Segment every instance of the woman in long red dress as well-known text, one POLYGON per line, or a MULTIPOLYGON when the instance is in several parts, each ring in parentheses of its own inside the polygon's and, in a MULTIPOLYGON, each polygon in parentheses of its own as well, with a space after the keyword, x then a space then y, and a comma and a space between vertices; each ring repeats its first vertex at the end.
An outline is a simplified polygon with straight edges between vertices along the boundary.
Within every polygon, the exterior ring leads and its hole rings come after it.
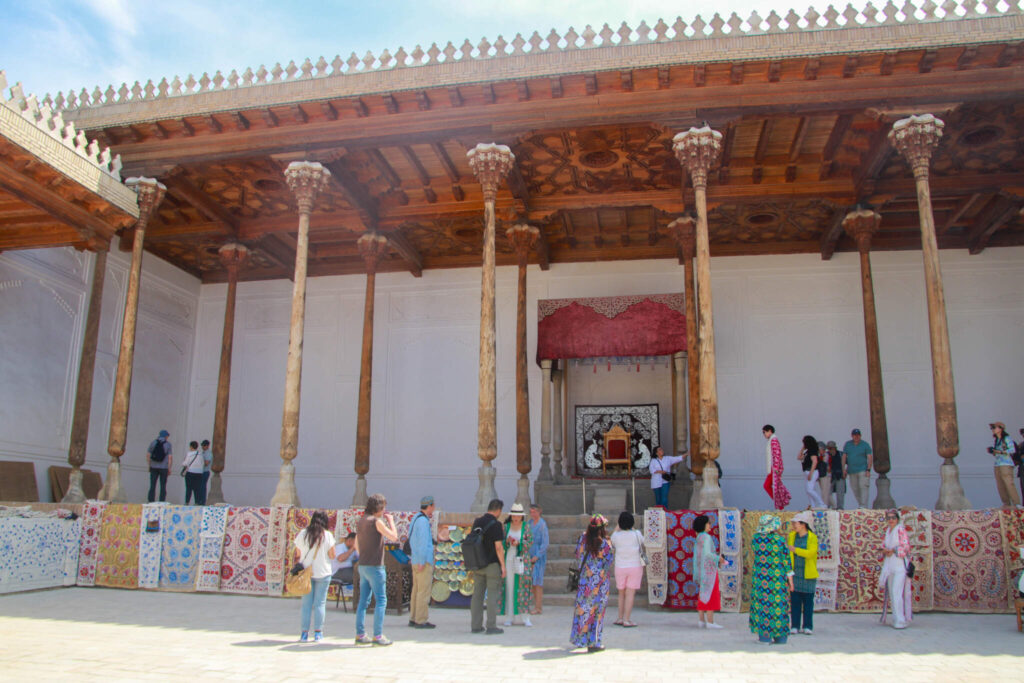
POLYGON ((698 628, 721 629, 721 625, 714 623, 714 613, 721 610, 721 602, 718 570, 721 560, 715 548, 715 541, 706 530, 710 520, 707 515, 700 515, 693 521, 693 530, 698 533, 695 542, 694 567, 694 576, 698 584, 699 590, 697 608, 699 619, 698 628))
POLYGON ((763 434, 767 441, 766 456, 768 473, 764 485, 764 489, 772 499, 776 510, 783 510, 791 500, 791 495, 781 480, 784 468, 781 447, 779 440, 775 433, 775 428, 769 424, 763 426, 763 434))

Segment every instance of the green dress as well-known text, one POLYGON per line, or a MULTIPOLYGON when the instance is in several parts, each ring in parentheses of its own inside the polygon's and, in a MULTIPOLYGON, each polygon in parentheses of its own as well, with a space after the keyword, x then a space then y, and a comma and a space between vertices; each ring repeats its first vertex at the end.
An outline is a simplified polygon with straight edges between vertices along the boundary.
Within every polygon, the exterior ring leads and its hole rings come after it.
POLYGON ((788 636, 790 627, 790 601, 787 589, 787 575, 790 570, 789 550, 783 538, 774 533, 758 533, 753 536, 752 545, 754 559, 751 601, 749 613, 749 625, 751 632, 763 637, 776 638, 788 636))
MULTIPOLYGON (((511 611, 507 611, 506 600, 505 582, 503 578, 500 602, 500 614, 516 616, 527 613, 532 597, 532 561, 528 551, 532 543, 532 534, 528 520, 524 520, 521 529, 521 538, 513 553, 522 559, 525 572, 521 574, 514 574, 513 594, 517 597, 511 611)), ((507 559, 509 550, 508 537, 511 523, 507 520, 504 526, 505 536, 503 546, 507 559)), ((506 568, 511 571, 510 567, 506 568)))

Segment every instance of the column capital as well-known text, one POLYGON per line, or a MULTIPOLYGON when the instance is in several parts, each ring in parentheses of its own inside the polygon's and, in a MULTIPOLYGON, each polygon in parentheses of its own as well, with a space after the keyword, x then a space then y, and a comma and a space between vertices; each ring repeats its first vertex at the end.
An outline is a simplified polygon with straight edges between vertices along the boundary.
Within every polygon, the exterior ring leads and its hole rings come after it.
POLYGON ((525 265, 529 253, 537 243, 540 233, 539 229, 533 226, 526 224, 516 224, 506 230, 506 235, 512 244, 521 264, 525 265))
POLYGON ((364 260, 368 274, 376 272, 376 268, 386 252, 388 242, 387 238, 383 235, 374 231, 370 231, 361 235, 357 241, 357 246, 360 254, 364 260))
POLYGON ((467 152, 469 166, 481 184, 485 201, 495 201, 498 185, 510 171, 515 161, 515 157, 508 146, 491 143, 482 143, 467 152))
POLYGON ((683 257, 687 259, 691 259, 695 257, 696 249, 696 220, 691 216, 686 215, 676 219, 669 223, 667 227, 670 235, 681 249, 683 253, 683 257))
POLYGON ((854 239, 860 252, 869 252, 872 235, 877 231, 881 218, 880 214, 870 209, 862 208, 848 213, 842 221, 842 227, 849 236, 854 239))
POLYGON ((943 134, 944 122, 929 113, 919 115, 913 115, 895 122, 888 136, 890 141, 911 166, 915 178, 928 178, 929 164, 932 153, 943 134))
POLYGON ((676 134, 673 138, 673 150, 683 168, 689 172, 694 188, 706 189, 709 172, 717 166, 720 160, 723 136, 720 132, 712 129, 705 123, 701 128, 693 127, 687 131, 676 134))
POLYGON ((145 177, 132 177, 125 180, 125 185, 137 193, 139 210, 139 223, 145 225, 164 198, 166 191, 166 186, 153 178, 145 177))
POLYGON ((245 245, 234 242, 227 242, 218 249, 218 257, 223 266, 229 270, 235 269, 236 270, 246 262, 249 254, 249 250, 245 245))
POLYGON ((284 172, 286 182, 296 197, 300 214, 311 214, 314 200, 319 192, 325 189, 331 175, 329 171, 318 162, 303 161, 299 162, 291 162, 284 172))

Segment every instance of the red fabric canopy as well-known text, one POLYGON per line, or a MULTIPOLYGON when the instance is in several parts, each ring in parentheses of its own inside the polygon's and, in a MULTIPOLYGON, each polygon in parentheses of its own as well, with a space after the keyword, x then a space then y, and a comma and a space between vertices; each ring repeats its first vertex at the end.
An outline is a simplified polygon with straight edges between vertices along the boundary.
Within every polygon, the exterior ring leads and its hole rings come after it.
POLYGON ((609 356, 650 356, 667 355, 687 350, 684 298, 681 293, 614 297, 542 300, 538 302, 538 335, 537 360, 604 357, 609 356))

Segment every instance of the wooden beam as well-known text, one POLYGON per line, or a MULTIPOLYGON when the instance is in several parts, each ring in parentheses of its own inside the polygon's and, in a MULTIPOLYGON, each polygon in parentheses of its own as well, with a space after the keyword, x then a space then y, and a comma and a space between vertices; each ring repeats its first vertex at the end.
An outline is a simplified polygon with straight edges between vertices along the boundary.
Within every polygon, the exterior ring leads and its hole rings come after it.
POLYGON ((394 230, 383 233, 387 239, 390 246, 405 260, 412 275, 417 278, 422 276, 422 268, 423 270, 422 258, 415 248, 411 245, 401 232, 394 230))
POLYGON ((94 213, 83 208, 46 189, 33 179, 15 171, 5 164, 0 163, 0 187, 25 202, 47 213, 74 230, 86 240, 96 235, 109 240, 118 227, 111 225, 97 217, 94 213))
POLYGON ((69 246, 80 248, 88 242, 80 233, 62 224, 55 224, 49 229, 40 229, 36 227, 20 229, 8 229, 0 230, 0 251, 45 248, 69 246))
POLYGON ((206 125, 210 132, 215 134, 220 133, 224 130, 221 124, 214 115, 208 115, 206 118, 206 125))
POLYGON ((435 142, 430 145, 442 166, 442 167, 452 183, 456 183, 460 182, 460 175, 454 164, 442 144, 438 142, 435 142))
POLYGON ((431 102, 429 97, 426 91, 422 90, 416 92, 417 103, 419 111, 429 111, 431 108, 431 102))
POLYGON ((561 98, 563 95, 563 90, 562 81, 560 77, 555 76, 550 79, 551 95, 552 98, 561 98))
POLYGON ((730 74, 730 82, 734 85, 742 85, 744 78, 744 66, 743 62, 735 62, 731 65, 730 74))
POLYGON ((481 85, 481 89, 485 104, 493 104, 496 102, 496 98, 492 83, 485 83, 481 85))
POLYGON ((241 112, 236 111, 229 113, 229 118, 235 123, 236 130, 243 131, 250 129, 250 124, 248 120, 241 112))
POLYGON ((859 62, 857 55, 848 55, 844 63, 842 75, 843 78, 853 78, 856 74, 859 62))
POLYGON ((759 131, 754 158, 756 164, 763 164, 767 152, 768 142, 774 126, 775 119, 768 118, 763 120, 759 131))
POLYGON ((357 117, 361 118, 369 116, 369 111, 367 106, 360 98, 356 98, 352 101, 352 105, 357 117))
POLYGON ((1005 46, 997 59, 997 66, 1001 68, 1009 66, 1015 61, 1020 54, 1024 43, 1019 42, 1015 43, 1010 43, 1005 46))
POLYGON ((393 95, 389 93, 382 95, 382 99, 388 114, 395 114, 399 113, 399 109, 397 101, 393 95))
POLYGON ((835 153, 843 138, 848 131, 852 123, 853 117, 851 114, 841 114, 837 118, 822 153, 822 169, 818 179, 825 180, 829 178, 833 169, 833 158, 835 153))
POLYGON ((334 106, 329 102, 321 102, 320 104, 321 110, 325 118, 330 121, 334 121, 338 119, 338 113, 334 106))
POLYGON ((464 100, 457 86, 453 86, 448 88, 449 99, 451 106, 456 108, 464 106, 464 100))
POLYGON ((523 101, 528 101, 530 98, 530 93, 529 86, 526 80, 517 80, 516 83, 518 100, 522 102, 523 101))
POLYGON ((858 195, 872 193, 878 177, 887 164, 894 150, 888 140, 889 127, 883 125, 874 134, 869 148, 855 174, 855 184, 858 195))
POLYGON ((376 228, 379 218, 377 204, 358 180, 357 176, 340 160, 336 160, 325 165, 331 173, 331 181, 343 194, 347 202, 355 208, 359 214, 365 230, 372 230, 376 228))
POLYGON ((308 115, 305 111, 300 105, 297 104, 293 106, 292 105, 291 110, 292 114, 300 123, 305 124, 309 122, 309 118, 308 115))
POLYGON ((973 255, 980 254, 986 247, 993 234, 1004 226, 1011 220, 1016 217, 1020 209, 1015 202, 1004 196, 998 196, 988 210, 982 213, 975 221, 968 233, 967 238, 969 253, 973 255))
POLYGON ((584 75, 585 89, 586 95, 596 95, 598 92, 598 85, 596 73, 588 73, 584 75))
POLYGON ((401 146, 400 150, 405 158, 413 168, 422 184, 425 186, 430 186, 431 179, 419 158, 409 146, 401 146))
POLYGON ((671 85, 671 70, 669 66, 660 66, 658 69, 658 85, 659 89, 668 89, 671 85))
POLYGON ((366 152, 374 165, 391 187, 393 189, 401 189, 401 179, 387 161, 378 149, 371 149, 366 152))
POLYGON ((768 81, 771 83, 775 83, 780 80, 782 64, 781 61, 774 60, 769 63, 768 72, 768 81))
POLYGON ((811 127, 807 125, 807 117, 802 115, 796 125, 796 132, 793 136, 793 141, 789 146, 789 163, 795 163, 800 157, 800 152, 804 147, 804 141, 807 137, 807 130, 811 127))
POLYGON ((820 247, 821 255, 822 260, 830 260, 834 254, 837 243, 843 231, 842 222, 849 211, 849 207, 841 207, 836 209, 828 226, 822 235, 820 247))
POLYGON ((885 53, 879 67, 879 74, 882 76, 889 76, 893 74, 897 53, 891 51, 885 53))
POLYGON ((938 228, 937 232, 938 236, 942 236, 951 230, 961 219, 983 196, 981 193, 974 193, 962 200, 947 220, 938 228))
POLYGON ((195 135, 195 131, 193 127, 184 117, 178 120, 182 130, 183 135, 187 137, 192 137, 195 135))
POLYGON ((805 66, 804 75, 805 80, 810 80, 812 81, 817 79, 821 61, 818 57, 813 57, 808 60, 805 66))
POLYGON ((969 46, 964 48, 957 60, 956 69, 959 70, 963 70, 968 69, 978 53, 978 47, 974 46, 969 46))
POLYGON ((282 242, 273 234, 268 234, 262 236, 256 243, 259 250, 284 269, 284 276, 291 280, 294 280, 295 255, 294 250, 282 242))
POLYGON ((528 211, 530 207, 530 196, 525 181, 517 164, 513 164, 508 176, 508 182, 510 191, 512 195, 522 206, 522 211, 528 211))
POLYGON ((275 128, 280 125, 279 119, 275 113, 270 108, 260 109, 261 116, 268 127, 275 128))
POLYGON ((543 229, 540 229, 538 238, 535 246, 538 257, 538 263, 540 270, 545 271, 550 270, 550 251, 548 242, 543 229))
POLYGON ((938 49, 927 49, 919 61, 918 68, 919 73, 929 73, 932 69, 938 57, 938 49))
POLYGON ((630 92, 634 91, 634 85, 633 70, 623 70, 619 72, 621 85, 623 91, 630 92))
POLYGON ((239 225, 239 219, 209 195, 198 188, 186 179, 179 171, 161 179, 171 194, 181 199, 193 207, 202 215, 212 221, 220 223, 227 227, 233 235, 237 236, 239 225))

